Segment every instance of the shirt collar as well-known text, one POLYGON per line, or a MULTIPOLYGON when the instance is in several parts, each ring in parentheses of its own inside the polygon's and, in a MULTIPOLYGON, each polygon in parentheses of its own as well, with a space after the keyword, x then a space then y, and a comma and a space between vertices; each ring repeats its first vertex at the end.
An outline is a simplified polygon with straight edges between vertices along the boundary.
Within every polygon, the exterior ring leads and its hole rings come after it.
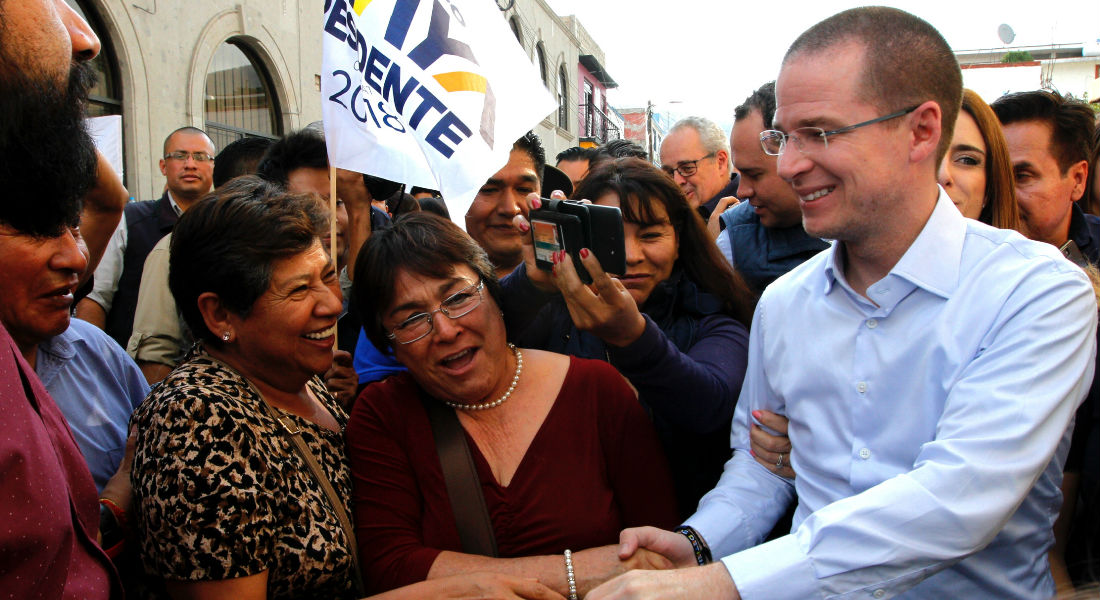
POLYGON ((75 334, 70 327, 62 333, 47 339, 39 343, 36 350, 37 354, 35 371, 44 385, 48 385, 64 364, 75 356, 76 352, 71 339, 75 334))
MULTIPOLYGON (((933 212, 917 237, 883 281, 897 277, 946 299, 957 288, 962 249, 968 225, 966 221, 942 188, 938 186, 939 194, 933 212)), ((829 294, 842 275, 840 260, 841 244, 836 242, 826 256, 824 267, 824 293, 829 294)))
POLYGON ((182 210, 177 203, 174 198, 170 191, 166 190, 165 192, 168 199, 171 207, 175 214, 178 216, 182 215, 182 210))

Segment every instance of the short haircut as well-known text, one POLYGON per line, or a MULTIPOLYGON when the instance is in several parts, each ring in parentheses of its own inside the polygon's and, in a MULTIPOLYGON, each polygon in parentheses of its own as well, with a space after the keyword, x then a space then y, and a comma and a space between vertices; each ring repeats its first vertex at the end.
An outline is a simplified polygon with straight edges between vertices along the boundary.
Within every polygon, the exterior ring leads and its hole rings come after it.
POLYGON ((583 148, 578 146, 574 146, 566 149, 558 153, 556 157, 556 164, 565 161, 589 161, 595 153, 595 149, 591 148, 583 148))
POLYGON ((217 347, 222 343, 219 335, 209 330, 197 305, 198 296, 209 291, 216 294, 227 310, 246 318, 256 300, 268 289, 275 261, 302 253, 313 245, 327 227, 328 217, 323 206, 308 195, 288 193, 281 185, 252 176, 246 175, 233 180, 198 202, 183 214, 173 230, 169 262, 169 286, 178 307, 195 338, 217 347))
POLYGON ((1047 124, 1051 129, 1050 149, 1063 174, 1073 165, 1081 161, 1088 161, 1091 153, 1092 138, 1095 128, 1093 111, 1084 102, 1063 96, 1056 91, 1036 90, 1016 93, 1003 96, 992 103, 991 107, 1003 126, 1025 121, 1039 121, 1047 124))
POLYGON ((620 158, 628 158, 630 157, 643 159, 647 159, 647 152, 639 145, 631 140, 623 139, 618 139, 607 142, 596 149, 595 154, 597 157, 620 158))
POLYGON ((669 135, 678 130, 689 128, 696 131, 705 150, 709 153, 716 153, 723 150, 729 154, 729 144, 727 135, 716 123, 704 117, 690 116, 677 121, 669 131, 669 135))
POLYGON ((774 116, 776 108, 775 87, 775 81, 771 81, 764 84, 757 89, 740 105, 734 109, 735 122, 744 119, 754 111, 758 111, 762 118, 764 128, 770 130, 773 126, 774 116))
POLYGON ((1086 193, 1083 197, 1084 201, 1083 209, 1087 212, 1094 215, 1100 215, 1100 185, 1097 184, 1098 180, 1096 173, 1100 168, 1100 123, 1098 123, 1095 129, 1092 142, 1092 148, 1089 165, 1089 180, 1086 189, 1086 193))
POLYGON ((534 164, 539 183, 542 183, 544 176, 545 152, 540 138, 534 131, 529 131, 524 135, 513 143, 513 150, 521 150, 527 153, 531 158, 534 164))
POLYGON ((416 199, 410 194, 406 193, 392 195, 386 202, 388 211, 392 217, 396 219, 399 215, 411 212, 416 212, 420 211, 420 205, 416 199))
POLYGON ((191 126, 185 126, 177 129, 170 133, 164 140, 163 146, 162 157, 168 153, 168 146, 170 141, 175 134, 183 133, 197 135, 201 135, 205 137, 210 141, 212 146, 214 146, 213 142, 209 135, 203 130, 199 128, 191 126))
POLYGON ((998 228, 1021 231, 1021 224, 1018 206, 1016 202, 1014 175, 1010 156, 1001 126, 992 110, 974 90, 964 89, 961 110, 973 118, 986 146, 986 172, 985 205, 979 216, 979 220, 998 228))
POLYGON ((863 99, 886 113, 897 111, 931 100, 938 104, 942 113, 941 136, 935 165, 939 165, 950 144, 961 101, 962 77, 955 55, 940 33, 926 21, 901 10, 879 6, 848 9, 821 21, 799 36, 785 54, 784 65, 800 52, 820 53, 844 43, 854 41, 863 44, 865 65, 859 86, 863 99))
POLYGON ((259 163, 266 151, 275 142, 267 138, 249 136, 241 138, 230 143, 221 150, 216 157, 213 173, 213 184, 215 188, 220 187, 230 180, 238 176, 256 173, 259 163))
POLYGON ((500 307, 501 291, 487 254, 479 245, 455 224, 436 215, 424 212, 413 212, 396 219, 391 227, 373 233, 361 251, 355 267, 352 301, 362 320, 367 337, 378 350, 386 351, 391 345, 386 328, 382 325, 383 313, 394 303, 394 284, 399 272, 404 271, 430 278, 445 278, 451 276, 455 266, 466 265, 485 283, 485 288, 500 307))
POLYGON ((417 201, 420 205, 421 211, 435 214, 449 220, 450 216, 448 208, 442 198, 438 197, 432 197, 430 198, 422 198, 417 201))
POLYGON ((662 205, 676 233, 678 256, 676 263, 698 287, 720 298, 724 311, 747 327, 751 324, 755 301, 754 295, 718 249, 698 212, 691 207, 679 186, 662 171, 649 162, 635 158, 621 158, 604 162, 589 173, 574 192, 573 198, 600 198, 611 192, 619 197, 623 221, 645 225, 656 222, 654 206, 662 205))
POLYGON ((271 145, 263 156, 257 169, 257 174, 264 179, 285 187, 288 183, 290 173, 299 168, 315 168, 328 169, 329 166, 325 138, 314 129, 303 129, 288 134, 271 145))

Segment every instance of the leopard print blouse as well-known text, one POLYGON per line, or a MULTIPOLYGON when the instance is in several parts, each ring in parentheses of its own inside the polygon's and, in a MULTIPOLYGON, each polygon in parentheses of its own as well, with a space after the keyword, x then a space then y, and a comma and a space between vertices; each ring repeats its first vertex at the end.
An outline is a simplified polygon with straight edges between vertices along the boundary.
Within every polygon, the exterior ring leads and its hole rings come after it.
MULTIPOLYGON (((268 598, 355 598, 349 541, 320 486, 278 422, 269 416, 260 397, 241 375, 199 349, 156 388, 133 415, 138 437, 132 475, 142 560, 148 574, 176 581, 224 580, 268 571, 268 598)), ((295 423, 350 514, 351 483, 341 436, 348 417, 317 377, 307 384, 340 424, 341 432, 334 432, 292 415, 284 420, 295 423)))

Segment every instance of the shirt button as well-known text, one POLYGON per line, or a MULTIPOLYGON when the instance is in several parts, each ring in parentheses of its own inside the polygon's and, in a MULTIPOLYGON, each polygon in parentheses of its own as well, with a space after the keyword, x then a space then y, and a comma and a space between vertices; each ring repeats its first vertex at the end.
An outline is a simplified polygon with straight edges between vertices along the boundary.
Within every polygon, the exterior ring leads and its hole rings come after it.
POLYGON ((871 457, 871 451, 867 448, 863 448, 859 450, 858 454, 861 459, 866 460, 871 457))
POLYGON ((873 592, 873 596, 876 598, 880 598, 884 597, 886 593, 884 589, 878 589, 873 592))
POLYGON ((866 324, 869 329, 873 329, 877 327, 878 323, 876 319, 869 319, 866 323, 866 324))
POLYGON ((866 382, 859 382, 857 385, 857 389, 860 394, 862 394, 866 392, 867 388, 868 387, 866 382))

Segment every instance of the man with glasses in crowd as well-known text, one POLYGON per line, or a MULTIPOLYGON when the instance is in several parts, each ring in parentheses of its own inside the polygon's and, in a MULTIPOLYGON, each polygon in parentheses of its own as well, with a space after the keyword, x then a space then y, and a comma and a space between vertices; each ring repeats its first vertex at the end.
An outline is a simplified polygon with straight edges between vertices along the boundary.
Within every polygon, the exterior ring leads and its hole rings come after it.
POLYGON ((1071 419, 1092 378, 1097 310, 1088 278, 1054 248, 962 217, 935 178, 961 103, 961 73, 950 47, 930 24, 894 8, 867 7, 841 12, 804 32, 787 51, 776 86, 775 130, 760 133, 766 150, 779 155, 779 173, 799 195, 806 232, 837 243, 770 285, 762 296, 751 328, 748 366, 732 429, 733 454, 720 481, 678 533, 647 528, 624 531, 622 554, 640 545, 662 553, 682 567, 721 562, 675 571, 630 573, 590 593, 586 598, 892 598, 1049 598, 1055 591, 1047 561, 1071 419), (792 454, 749 453, 750 427, 760 409, 789 416, 792 454), (757 546, 790 502, 797 502, 791 534, 757 546), (798 474, 792 481, 776 474, 790 463, 798 474))
MULTIPOLYGON (((706 118, 693 116, 677 121, 661 143, 660 154, 661 167, 680 187, 690 204, 697 209, 706 222, 721 200, 734 197, 738 186, 738 178, 735 174, 731 181, 730 155, 726 134, 718 125, 706 118)), ((724 204, 719 211, 726 209, 724 204)))
POLYGON ((123 347, 127 347, 131 334, 142 272, 146 258, 158 241, 170 232, 181 214, 211 190, 215 150, 214 144, 205 132, 195 127, 183 127, 173 132, 166 138, 159 167, 166 180, 166 189, 161 199, 129 203, 119 224, 95 272, 93 292, 79 302, 76 313, 77 317, 95 324, 103 329, 123 347))

